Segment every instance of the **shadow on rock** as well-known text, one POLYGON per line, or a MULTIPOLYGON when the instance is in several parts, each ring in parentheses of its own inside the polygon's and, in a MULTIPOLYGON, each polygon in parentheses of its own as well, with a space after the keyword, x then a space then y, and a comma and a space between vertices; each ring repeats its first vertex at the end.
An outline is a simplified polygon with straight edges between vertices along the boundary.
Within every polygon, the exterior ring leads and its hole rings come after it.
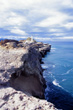
POLYGON ((14 73, 11 77, 9 83, 10 81, 10 86, 19 91, 22 91, 23 93, 30 94, 30 96, 32 96, 42 99, 44 99, 44 96, 43 87, 42 87, 40 82, 38 78, 33 75, 28 76, 30 77, 22 75, 20 77, 16 77, 16 76, 14 73))

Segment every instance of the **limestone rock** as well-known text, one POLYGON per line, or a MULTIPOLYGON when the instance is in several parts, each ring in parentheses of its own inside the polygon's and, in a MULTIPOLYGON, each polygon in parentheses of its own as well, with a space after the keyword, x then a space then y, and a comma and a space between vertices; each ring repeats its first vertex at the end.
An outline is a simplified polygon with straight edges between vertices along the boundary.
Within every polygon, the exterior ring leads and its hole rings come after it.
POLYGON ((23 41, 19 42, 14 40, 5 40, 7 41, 2 41, 0 45, 0 103, 0 109, 3 110, 38 110, 55 110, 54 105, 44 100, 39 100, 41 99, 44 99, 45 81, 45 79, 43 77, 43 71, 41 66, 42 54, 45 55, 46 52, 49 51, 50 51, 50 45, 36 42, 31 43, 24 43, 23 41), (32 97, 34 96, 38 98, 36 98, 32 97), (36 99, 39 98, 41 98, 40 99, 36 99))
POLYGON ((42 100, 35 98, 32 96, 29 95, 31 94, 27 94, 20 91, 16 91, 16 90, 10 87, 6 88, 2 88, 4 87, 0 88, 0 109, 3 110, 57 110, 52 103, 48 102, 44 100, 42 100))

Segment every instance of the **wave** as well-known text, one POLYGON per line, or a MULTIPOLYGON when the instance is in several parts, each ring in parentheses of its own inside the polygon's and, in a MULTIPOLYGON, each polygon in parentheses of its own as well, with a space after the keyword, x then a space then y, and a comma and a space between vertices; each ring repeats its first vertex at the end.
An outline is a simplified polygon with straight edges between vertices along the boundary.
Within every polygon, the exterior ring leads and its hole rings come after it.
POLYGON ((72 67, 71 69, 70 69, 65 73, 61 75, 71 74, 70 73, 73 69, 72 67))
POLYGON ((58 110, 73 110, 73 98, 71 94, 70 96, 70 93, 65 90, 61 87, 56 86, 53 84, 60 85, 56 82, 56 78, 53 82, 54 82, 54 84, 50 83, 48 83, 45 93, 45 99, 50 102, 53 103, 58 110))
POLYGON ((56 79, 55 80, 54 79, 52 83, 54 84, 54 85, 62 88, 62 86, 60 86, 56 79))
POLYGON ((63 79, 62 82, 67 80, 68 79, 63 79))
POLYGON ((73 70, 73 68, 69 70, 65 73, 68 74, 73 70))
POLYGON ((53 68, 55 68, 55 65, 53 65, 53 68))
POLYGON ((56 51, 56 48, 51 48, 51 49, 53 52, 56 51))
POLYGON ((41 65, 43 69, 47 69, 48 67, 49 66, 45 64, 41 64, 41 65))
POLYGON ((56 48, 51 48, 51 50, 56 50, 56 48))

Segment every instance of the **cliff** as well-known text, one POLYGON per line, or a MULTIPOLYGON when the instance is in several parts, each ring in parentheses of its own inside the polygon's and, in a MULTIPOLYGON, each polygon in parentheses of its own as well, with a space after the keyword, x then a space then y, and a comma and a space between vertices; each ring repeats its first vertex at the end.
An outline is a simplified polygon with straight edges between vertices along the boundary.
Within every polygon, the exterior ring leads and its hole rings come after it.
POLYGON ((35 40, 28 39, 26 40, 19 41, 13 40, 5 40, 0 42, 0 103, 1 101, 0 106, 1 110, 36 110, 55 110, 55 109, 54 105, 44 100, 44 92, 46 86, 45 79, 43 77, 43 70, 41 66, 42 58, 46 53, 48 51, 50 51, 51 45, 47 44, 42 44, 44 43, 33 41, 35 40), (36 97, 38 98, 33 98, 36 97), (42 98, 43 100, 41 100, 42 98))

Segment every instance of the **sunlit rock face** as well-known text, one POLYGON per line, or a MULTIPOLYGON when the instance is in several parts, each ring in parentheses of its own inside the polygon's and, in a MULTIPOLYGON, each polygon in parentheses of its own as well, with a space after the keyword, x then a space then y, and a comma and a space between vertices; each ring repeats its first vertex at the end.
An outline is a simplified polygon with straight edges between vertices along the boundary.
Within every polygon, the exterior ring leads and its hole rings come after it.
POLYGON ((28 93, 24 93, 21 91, 17 91, 11 87, 5 87, 7 88, 3 87, 1 88, 0 86, 0 109, 3 110, 57 110, 52 103, 48 102, 45 100, 41 100, 37 98, 35 98, 29 94, 28 93))
POLYGON ((33 97, 31 96, 34 96, 41 99, 44 99, 44 91, 46 86, 45 79, 43 77, 43 70, 41 66, 42 55, 43 56, 45 55, 47 51, 50 51, 51 46, 47 44, 44 44, 40 42, 39 43, 31 39, 32 42, 30 42, 30 38, 28 41, 28 39, 26 40, 19 41, 13 40, 9 40, 1 41, 0 44, 0 101, 1 99, 0 108, 2 108, 4 110, 8 109, 8 107, 11 107, 10 110, 18 109, 25 110, 29 110, 29 106, 30 108, 30 110, 36 110, 40 109, 38 108, 39 106, 41 110, 43 110, 45 109, 41 109, 45 107, 45 108, 46 109, 44 110, 50 109, 54 110, 55 109, 53 105, 54 104, 49 103, 44 100, 40 100, 33 97), (14 108, 13 109, 12 104, 14 104, 14 108), (32 102, 32 107, 30 102, 32 102), (45 104, 47 104, 46 108, 45 105, 45 104), (40 102, 40 106, 39 104, 40 102), (9 105, 11 106, 8 106, 9 105))

